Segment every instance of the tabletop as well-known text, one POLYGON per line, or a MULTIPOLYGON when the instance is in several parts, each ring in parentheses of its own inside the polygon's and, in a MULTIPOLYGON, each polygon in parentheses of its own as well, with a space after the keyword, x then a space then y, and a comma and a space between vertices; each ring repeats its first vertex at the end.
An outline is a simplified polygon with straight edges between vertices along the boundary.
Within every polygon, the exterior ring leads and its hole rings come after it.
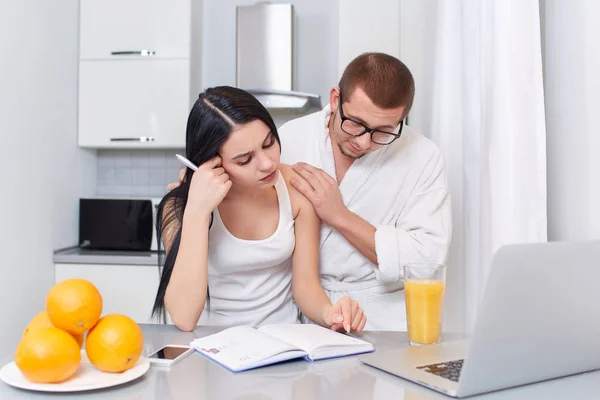
MULTIPOLYGON (((207 400, 211 399, 278 400, 360 399, 369 400, 393 399, 428 400, 451 399, 440 394, 361 363, 356 356, 312 362, 297 360, 234 374, 197 353, 193 353, 179 363, 170 368, 153 367, 142 377, 132 382, 108 389, 68 394, 53 394, 20 390, 0 382, 0 399, 30 400, 39 399, 90 399, 173 400, 188 399, 207 400)), ((578 375, 501 391, 471 398, 488 400, 525 399, 587 399, 600 397, 600 371, 578 375)), ((144 356, 167 344, 187 344, 196 338, 218 332, 220 328, 208 327, 198 327, 194 332, 181 332, 172 325, 142 325, 145 339, 144 356)), ((373 332, 356 335, 374 344, 378 353, 408 345, 406 332, 373 332)), ((444 338, 448 340, 464 338, 459 334, 445 334, 444 338)), ((2 366, 13 360, 11 355, 0 359, 2 366)))

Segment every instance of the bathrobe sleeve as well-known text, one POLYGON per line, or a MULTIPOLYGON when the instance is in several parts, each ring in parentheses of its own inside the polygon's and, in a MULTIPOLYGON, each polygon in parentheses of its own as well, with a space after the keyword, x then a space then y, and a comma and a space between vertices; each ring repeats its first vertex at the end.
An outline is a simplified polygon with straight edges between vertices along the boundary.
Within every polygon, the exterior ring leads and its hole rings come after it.
POLYGON ((386 282, 394 282, 403 278, 402 268, 404 264, 414 262, 423 262, 444 263, 447 256, 452 230, 450 197, 444 172, 443 158, 437 150, 425 164, 422 172, 403 209, 399 211, 395 223, 377 225, 374 239, 378 263, 375 273, 377 279, 386 282))

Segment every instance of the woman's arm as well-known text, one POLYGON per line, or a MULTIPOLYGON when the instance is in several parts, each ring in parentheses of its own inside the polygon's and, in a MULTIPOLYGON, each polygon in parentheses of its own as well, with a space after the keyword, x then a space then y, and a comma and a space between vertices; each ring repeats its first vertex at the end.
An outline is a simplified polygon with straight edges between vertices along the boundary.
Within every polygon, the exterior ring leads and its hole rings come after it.
MULTIPOLYGON (((309 319, 317 324, 335 329, 342 328, 348 332, 362 330, 366 322, 364 315, 357 302, 346 297, 333 306, 320 283, 318 270, 319 260, 319 253, 320 221, 311 203, 288 184, 288 188, 295 215, 295 248, 292 258, 292 289, 295 301, 304 315, 309 319)), ((283 167, 284 176, 290 176, 290 171, 283 167)))
MULTIPOLYGON (((210 218, 211 213, 221 202, 229 190, 232 184, 228 176, 220 166, 220 158, 216 157, 201 165, 193 175, 190 184, 188 198, 181 225, 181 238, 170 279, 165 294, 165 307, 174 323, 181 330, 190 331, 195 328, 205 306, 208 282, 208 241, 210 218)), ((171 246, 177 231, 178 227, 164 232, 163 238, 167 252, 171 251, 171 246)))
POLYGON ((320 221, 315 212, 311 212, 307 207, 301 207, 295 219, 295 247, 292 259, 292 289, 295 300, 304 315, 312 321, 323 326, 327 325, 325 318, 325 313, 332 305, 328 297, 321 286, 318 275, 319 255, 318 256, 320 221))
MULTIPOLYGON (((183 219, 180 245, 169 283, 165 295, 165 306, 174 324, 183 331, 190 331, 195 328, 204 308, 206 300, 208 280, 208 238, 210 214, 206 215, 186 207, 183 219)), ((165 243, 166 250, 170 251, 170 244, 165 243)))

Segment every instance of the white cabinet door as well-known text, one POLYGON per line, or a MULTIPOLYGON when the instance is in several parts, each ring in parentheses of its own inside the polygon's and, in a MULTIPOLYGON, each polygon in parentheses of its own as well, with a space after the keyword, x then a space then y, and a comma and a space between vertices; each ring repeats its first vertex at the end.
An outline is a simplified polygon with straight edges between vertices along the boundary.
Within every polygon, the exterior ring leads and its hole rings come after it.
POLYGON ((70 264, 55 264, 55 283, 72 278, 83 278, 94 284, 101 293, 103 300, 103 306, 102 315, 117 313, 127 315, 138 323, 159 322, 161 321, 151 319, 151 313, 159 282, 159 271, 157 266, 131 265, 70 264))
POLYGON ((80 0, 80 59, 108 59, 134 57, 141 57, 134 52, 147 51, 154 52, 153 58, 189 58, 190 52, 191 0, 80 0))
POLYGON ((189 60, 155 60, 105 61, 81 61, 79 73, 79 107, 78 130, 79 143, 80 147, 171 148, 185 148, 185 132, 189 110, 190 91, 189 60))

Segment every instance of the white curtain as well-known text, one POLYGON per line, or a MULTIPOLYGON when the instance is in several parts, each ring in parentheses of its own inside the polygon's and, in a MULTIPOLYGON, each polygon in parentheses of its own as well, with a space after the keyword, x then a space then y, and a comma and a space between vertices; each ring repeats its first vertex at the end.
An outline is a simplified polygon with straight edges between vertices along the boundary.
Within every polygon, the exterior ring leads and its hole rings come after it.
MULTIPOLYGON (((421 111, 418 123, 424 133, 433 139, 441 148, 445 158, 453 205, 454 233, 448 264, 448 299, 454 310, 462 309, 462 321, 467 332, 472 330, 491 264, 493 253, 503 244, 546 241, 547 234, 546 205, 546 144, 540 32, 540 17, 538 0, 428 0, 427 5, 432 20, 425 23, 430 44, 423 51, 424 65, 421 80, 427 84, 420 100, 421 111)), ((457 317, 447 313, 446 320, 457 317)), ((510 287, 505 292, 510 296, 510 287)))

